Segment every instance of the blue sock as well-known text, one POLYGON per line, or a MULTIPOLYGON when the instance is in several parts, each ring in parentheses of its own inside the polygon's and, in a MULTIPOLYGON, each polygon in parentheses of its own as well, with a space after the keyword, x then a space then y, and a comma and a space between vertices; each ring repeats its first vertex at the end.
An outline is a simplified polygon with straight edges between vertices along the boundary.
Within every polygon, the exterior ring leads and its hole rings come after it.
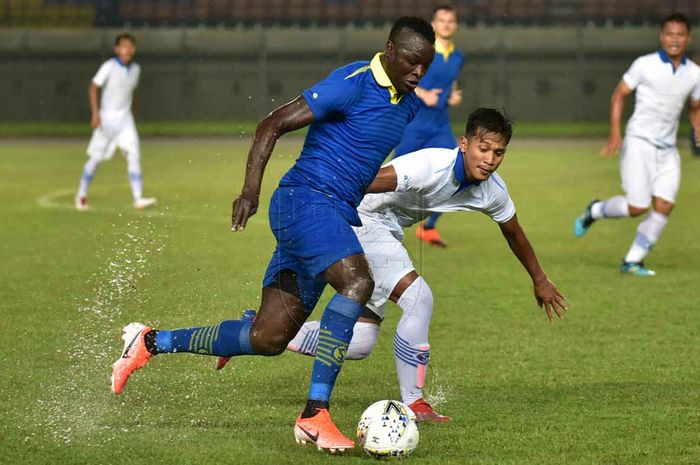
POLYGON ((312 376, 308 400, 328 402, 338 374, 341 370, 346 351, 353 334, 353 328, 364 307, 354 300, 337 293, 330 301, 321 319, 315 360, 313 365, 312 376))
POLYGON ((443 213, 432 213, 428 218, 425 223, 424 228, 427 229, 434 229, 438 220, 442 214, 443 213))
POLYGON ((239 355, 254 355, 250 341, 250 331, 252 324, 251 320, 227 320, 215 325, 187 328, 168 331, 158 329, 155 340, 157 353, 169 353, 184 352, 229 357, 239 355))

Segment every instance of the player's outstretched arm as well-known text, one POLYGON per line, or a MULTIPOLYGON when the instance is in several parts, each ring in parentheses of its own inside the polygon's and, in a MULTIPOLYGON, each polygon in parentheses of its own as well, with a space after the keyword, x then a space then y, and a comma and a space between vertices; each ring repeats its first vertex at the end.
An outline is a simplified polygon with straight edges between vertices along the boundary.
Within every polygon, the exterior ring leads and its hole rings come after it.
POLYGON ((88 99, 91 111, 91 125, 93 129, 95 129, 100 126, 99 108, 98 99, 98 94, 100 87, 95 84, 96 83, 91 83, 88 89, 88 99))
POLYGON ((633 90, 626 84, 624 80, 621 80, 614 92, 611 98, 610 111, 610 129, 608 139, 606 144, 600 152, 600 156, 613 156, 618 152, 622 144, 621 127, 621 121, 624 109, 625 98, 632 94, 633 90))
POLYGON ((533 283, 535 297, 539 306, 544 309, 550 322, 554 319, 554 313, 559 319, 563 319, 564 313, 567 309, 564 296, 557 288, 547 277, 540 266, 534 251, 519 223, 515 215, 511 219, 504 223, 499 224, 502 233, 514 254, 519 260, 531 276, 533 283))
POLYGON ((248 156, 244 184, 240 195, 234 200, 232 210, 232 232, 243 231, 249 217, 255 214, 257 210, 262 179, 265 168, 274 148, 276 141, 284 134, 309 125, 314 121, 314 116, 304 97, 300 96, 292 101, 276 109, 258 124, 248 156))

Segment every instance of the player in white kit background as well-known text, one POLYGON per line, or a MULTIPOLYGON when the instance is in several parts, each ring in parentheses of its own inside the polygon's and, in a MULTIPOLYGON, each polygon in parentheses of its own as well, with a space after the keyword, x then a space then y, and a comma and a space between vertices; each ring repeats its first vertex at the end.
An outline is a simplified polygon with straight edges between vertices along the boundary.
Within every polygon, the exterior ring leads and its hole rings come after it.
POLYGON ((156 199, 142 197, 142 176, 140 160, 140 145, 132 111, 133 95, 140 79, 140 66, 132 60, 136 51, 135 37, 125 33, 116 37, 114 51, 116 56, 103 63, 94 77, 88 90, 93 132, 87 151, 88 159, 84 166, 78 191, 75 199, 76 209, 81 210, 88 210, 88 189, 98 167, 101 162, 112 158, 118 147, 127 159, 128 176, 133 198, 133 206, 139 210, 156 204, 156 199), (98 94, 100 90, 101 94, 98 104, 98 94))
MULTIPOLYGON (((395 357, 402 399, 416 414, 419 421, 447 422, 450 418, 439 414, 424 400, 422 392, 430 353, 428 338, 433 306, 433 295, 428 284, 418 273, 402 242, 404 236, 403 229, 418 223, 433 213, 460 211, 482 212, 497 222, 503 235, 513 252, 531 276, 536 300, 551 321, 555 316, 562 318, 566 307, 565 298, 541 269, 533 249, 519 223, 505 183, 495 172, 503 160, 512 132, 512 122, 496 109, 479 108, 469 115, 465 134, 455 149, 433 148, 424 149, 394 159, 380 170, 359 207, 362 226, 354 228, 369 262, 375 282, 375 289, 365 312, 355 325, 353 336, 346 353, 346 359, 364 359, 370 354, 376 342, 379 326, 384 317, 385 303, 390 300, 398 304, 403 311, 394 339, 395 357)), ((318 342, 319 321, 309 321, 303 325, 296 337, 289 343, 288 350, 314 356, 318 342)))
POLYGON ((620 170, 624 195, 617 195, 604 201, 592 200, 574 223, 574 232, 577 237, 583 236, 595 221, 602 218, 637 217, 652 209, 638 226, 635 238, 620 268, 621 272, 637 276, 653 276, 655 272, 645 267, 643 260, 658 240, 673 209, 681 178, 681 159, 675 144, 680 116, 685 103, 689 99, 690 120, 695 128, 696 141, 700 138, 700 67, 687 58, 685 53, 690 40, 690 22, 683 14, 675 13, 662 20, 660 35, 661 48, 657 51, 637 58, 625 74, 615 90, 611 99, 609 140, 600 155, 611 156, 620 151, 620 170), (634 92, 636 96, 635 108, 626 128, 624 142, 621 136, 621 120, 625 99, 634 92))

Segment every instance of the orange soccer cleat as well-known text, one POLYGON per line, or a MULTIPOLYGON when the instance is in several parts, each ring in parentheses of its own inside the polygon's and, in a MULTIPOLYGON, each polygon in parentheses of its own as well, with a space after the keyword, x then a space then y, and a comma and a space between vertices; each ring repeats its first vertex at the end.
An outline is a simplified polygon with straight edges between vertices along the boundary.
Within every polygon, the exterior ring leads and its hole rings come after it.
POLYGON ((318 413, 314 416, 309 418, 301 418, 301 415, 297 418, 294 430, 295 439, 298 444, 303 444, 314 443, 319 451, 325 451, 334 454, 343 452, 354 447, 354 442, 342 434, 335 425, 331 419, 328 409, 318 409, 318 413))
POLYGON ((121 358, 113 364, 113 370, 111 380, 111 389, 117 396, 122 392, 130 375, 135 371, 143 367, 148 361, 152 355, 145 346, 144 335, 153 329, 140 323, 131 323, 123 329, 124 347, 121 358))
POLYGON ((431 405, 422 398, 420 398, 408 406, 416 414, 416 421, 422 422, 446 423, 451 421, 451 418, 447 416, 441 415, 434 411, 431 405))
POLYGON ((444 248, 448 246, 441 238, 439 233, 437 229, 435 228, 426 229, 422 223, 416 230, 416 237, 422 241, 426 242, 437 247, 444 248))

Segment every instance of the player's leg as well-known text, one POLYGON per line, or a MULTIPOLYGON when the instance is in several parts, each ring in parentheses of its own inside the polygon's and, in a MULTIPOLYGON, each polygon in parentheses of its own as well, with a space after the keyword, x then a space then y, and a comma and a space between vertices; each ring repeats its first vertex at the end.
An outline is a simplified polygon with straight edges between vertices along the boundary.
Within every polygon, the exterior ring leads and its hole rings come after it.
POLYGON ((75 200, 76 209, 81 210, 87 210, 88 206, 88 191, 98 167, 102 160, 110 158, 115 149, 114 141, 99 127, 94 129, 87 149, 88 159, 83 168, 79 185, 75 200))
MULTIPOLYGON (((353 328, 353 335, 345 355, 345 360, 361 360, 366 358, 370 355, 376 344, 381 320, 375 313, 366 308, 353 328)), ((316 357, 320 328, 320 321, 317 320, 313 321, 308 321, 302 326, 297 334, 288 344, 287 350, 309 356, 316 357)))
POLYGON ((147 208, 156 204, 157 200, 152 197, 143 197, 143 179, 140 158, 140 142, 134 123, 130 121, 119 135, 117 139, 119 147, 125 154, 127 161, 127 172, 130 186, 132 193, 134 208, 141 209, 147 208))
POLYGON ((398 304, 403 311, 402 316, 397 326, 394 342, 395 359, 402 400, 406 404, 416 413, 418 421, 441 422, 449 422, 451 418, 439 414, 424 400, 422 389, 425 383, 430 351, 429 338, 429 330, 433 307, 433 295, 428 283, 413 269, 397 283, 392 293, 391 300, 398 304))
POLYGON ((649 207, 651 200, 651 178, 648 166, 648 159, 654 156, 655 148, 647 142, 633 137, 626 137, 620 153, 620 172, 623 190, 626 195, 617 195, 602 201, 596 199, 589 202, 580 216, 576 218, 574 225, 574 234, 578 237, 583 237, 596 220, 607 218, 635 217, 644 213, 649 207))
MULTIPOLYGON (((297 419, 295 426, 295 437, 298 443, 312 442, 320 449, 332 452, 340 452, 351 448, 355 445, 352 440, 344 436, 332 422, 329 412, 329 403, 335 382, 342 367, 353 332, 354 327, 372 293, 374 285, 369 266, 363 253, 357 253, 343 258, 335 262, 322 273, 323 279, 337 291, 327 306, 320 321, 317 351, 313 366, 309 394, 306 407, 297 419)), ((359 249, 359 242, 348 225, 345 234, 341 231, 335 230, 348 240, 353 238, 359 249)))
POLYGON ((642 276, 653 276, 655 272, 646 268, 643 264, 643 260, 655 245, 667 224, 669 216, 674 207, 675 198, 679 189, 681 176, 680 165, 680 157, 676 148, 662 150, 658 149, 651 169, 655 170, 652 177, 652 209, 638 226, 636 235, 625 258, 621 268, 621 272, 642 276))

